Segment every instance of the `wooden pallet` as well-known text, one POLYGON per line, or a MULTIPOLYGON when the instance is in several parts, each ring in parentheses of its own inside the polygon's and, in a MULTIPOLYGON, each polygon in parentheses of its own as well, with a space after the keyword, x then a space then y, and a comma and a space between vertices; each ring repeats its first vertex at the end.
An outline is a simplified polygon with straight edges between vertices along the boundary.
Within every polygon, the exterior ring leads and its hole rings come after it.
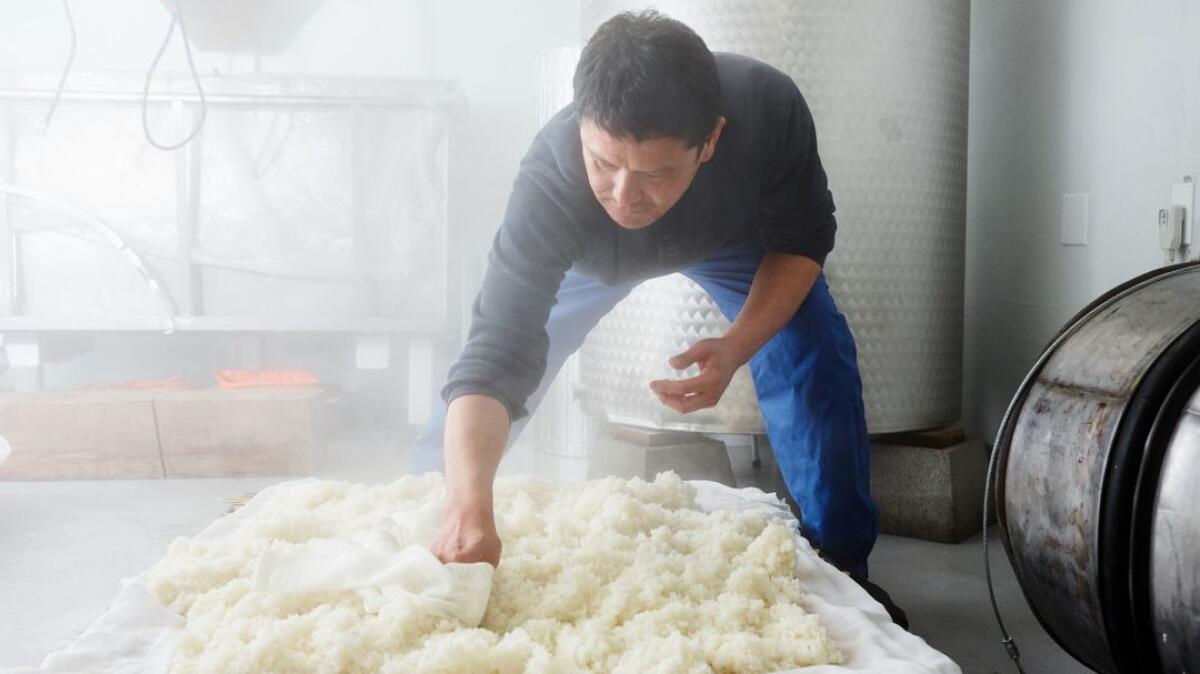
POLYGON ((12 453, 0 467, 0 480, 126 479, 310 474, 322 444, 320 392, 315 389, 273 389, 162 391, 86 391, 0 394, 0 432, 12 447, 12 453))

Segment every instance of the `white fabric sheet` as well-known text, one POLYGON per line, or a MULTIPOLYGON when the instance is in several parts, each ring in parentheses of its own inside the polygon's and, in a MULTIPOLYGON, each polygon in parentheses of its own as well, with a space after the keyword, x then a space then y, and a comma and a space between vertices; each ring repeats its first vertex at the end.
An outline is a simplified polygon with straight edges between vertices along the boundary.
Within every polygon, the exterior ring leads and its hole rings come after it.
POLYGON ((925 641, 894 624, 883 607, 847 575, 819 557, 808 542, 798 532, 798 523, 788 507, 775 496, 756 489, 736 489, 712 482, 695 481, 698 503, 706 510, 731 510, 758 508, 769 510, 773 516, 787 522, 797 533, 797 577, 809 591, 804 608, 819 616, 831 639, 846 657, 846 662, 838 666, 824 665, 788 670, 783 674, 961 674, 961 669, 945 655, 928 645, 925 641))
MULTIPOLYGON (((352 588, 325 571, 313 571, 312 557, 277 555, 263 562, 256 581, 277 589, 324 587, 336 581, 343 588, 379 593, 377 599, 384 599, 388 592, 406 592, 424 596, 439 610, 479 612, 477 599, 491 583, 490 565, 485 573, 475 565, 450 565, 467 568, 432 570, 426 559, 408 550, 426 537, 436 510, 421 514, 416 523, 396 523, 396 527, 381 527, 370 541, 331 541, 328 551, 337 564, 353 572, 352 588), (404 570, 420 569, 423 580, 409 585, 399 579, 404 570)), ((882 606, 846 575, 818 557, 806 540, 797 533, 797 576, 810 591, 805 608, 819 616, 831 638, 847 658, 846 664, 790 670, 779 674, 962 674, 959 667, 924 641, 893 624, 882 606)), ((184 626, 184 620, 158 603, 147 591, 142 575, 126 580, 110 608, 73 644, 47 657, 40 666, 1 670, 0 674, 167 674, 173 658, 175 643, 184 626)), ((735 489, 711 482, 695 481, 699 504, 706 510, 763 509, 797 529, 795 517, 775 496, 755 489, 735 489)), ((197 538, 214 539, 226 536, 255 515, 272 491, 291 482, 264 489, 243 508, 210 524, 197 538)))
POLYGON ((257 568, 254 581, 255 590, 298 593, 352 591, 359 595, 366 613, 377 613, 384 605, 402 595, 412 599, 415 607, 432 615, 454 618, 463 624, 477 627, 482 620, 490 594, 494 568, 488 563, 462 564, 442 564, 429 550, 437 535, 441 509, 431 503, 406 520, 396 516, 381 523, 369 533, 366 540, 324 539, 302 553, 289 553, 268 547, 257 568))

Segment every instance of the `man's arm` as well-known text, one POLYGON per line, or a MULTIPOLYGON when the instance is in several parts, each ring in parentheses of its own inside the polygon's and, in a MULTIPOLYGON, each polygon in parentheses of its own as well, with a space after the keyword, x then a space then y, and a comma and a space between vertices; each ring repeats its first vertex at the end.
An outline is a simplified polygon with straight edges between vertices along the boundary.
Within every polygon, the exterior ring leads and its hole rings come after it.
POLYGON ((579 233, 564 208, 571 198, 557 168, 559 162, 544 135, 539 133, 518 171, 503 221, 495 237, 481 288, 473 305, 468 340, 449 372, 442 394, 448 405, 444 434, 445 488, 441 531, 431 550, 444 562, 500 562, 501 545, 495 526, 492 486, 513 422, 527 414, 525 404, 545 372, 548 341, 545 326, 563 276, 578 255, 579 233))
POLYGON ((701 375, 681 381, 661 380, 651 382, 650 387, 665 405, 681 413, 686 413, 714 406, 718 403, 736 370, 744 364, 793 317, 807 296, 821 271, 821 265, 807 256, 782 253, 768 253, 763 259, 755 275, 746 302, 730 329, 721 338, 701 340, 670 360, 670 366, 682 370, 694 363, 700 364, 701 375))
POLYGON ((761 138, 764 161, 764 178, 760 214, 760 234, 766 254, 755 275, 747 300, 730 330, 720 339, 703 340, 669 361, 678 370, 699 362, 702 375, 682 381, 657 380, 649 385, 664 404, 682 414, 716 405, 738 367, 744 364, 793 317, 807 297, 834 243, 836 229, 835 210, 827 179, 818 154, 815 125, 806 103, 793 81, 779 72, 767 110, 773 113, 761 138))
POLYGON ((821 271, 821 265, 806 256, 781 253, 767 253, 756 273, 746 302, 734 323, 724 337, 740 345, 747 360, 790 321, 807 297, 821 271))
POLYGON ((500 559, 501 542, 496 531, 493 504, 493 483, 510 430, 509 415, 504 405, 495 399, 484 395, 464 395, 453 400, 449 405, 445 425, 445 488, 441 532, 430 550, 444 563, 486 561, 497 567, 500 559))

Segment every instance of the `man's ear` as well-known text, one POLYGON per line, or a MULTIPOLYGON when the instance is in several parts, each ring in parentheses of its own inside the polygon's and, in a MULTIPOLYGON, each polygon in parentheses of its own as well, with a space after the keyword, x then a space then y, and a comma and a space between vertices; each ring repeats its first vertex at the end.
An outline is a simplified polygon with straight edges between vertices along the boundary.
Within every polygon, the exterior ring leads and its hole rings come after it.
POLYGON ((701 149, 700 158, 701 163, 706 162, 711 159, 715 151, 716 146, 726 122, 726 117, 720 116, 717 121, 701 149))

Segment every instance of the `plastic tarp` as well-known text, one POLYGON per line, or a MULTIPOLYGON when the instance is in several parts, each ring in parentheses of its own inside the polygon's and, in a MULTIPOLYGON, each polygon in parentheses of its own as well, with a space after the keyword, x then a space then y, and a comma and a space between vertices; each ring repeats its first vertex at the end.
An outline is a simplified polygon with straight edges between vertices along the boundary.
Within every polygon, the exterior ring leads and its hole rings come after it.
MULTIPOLYGON (((107 223, 131 249, 150 260, 169 285, 177 285, 184 256, 199 269, 207 314, 392 315, 413 310, 409 300, 386 301, 427 280, 444 278, 446 257, 449 112, 458 97, 451 86, 437 82, 290 76, 205 77, 202 81, 208 98, 202 131, 185 149, 167 153, 149 145, 141 127, 140 79, 126 74, 72 73, 71 90, 88 94, 63 97, 48 128, 43 125, 50 95, 0 100, 0 156, 12 157, 0 170, 0 184, 9 183, 82 210, 107 223), (383 302, 363 296, 363 280, 382 285, 383 302)), ((23 313, 38 315, 139 315, 151 311, 140 283, 120 284, 127 261, 105 240, 70 216, 32 200, 9 197, 9 224, 23 238, 23 313), (91 276, 113 280, 99 285, 88 281, 91 276), (88 245, 65 246, 65 237, 88 245)), ((155 99, 149 106, 149 130, 160 143, 183 139, 198 117, 196 102, 179 105, 155 99)), ((187 77, 156 76, 153 91, 191 95, 195 88, 187 77)), ((43 78, 11 76, 0 88, 26 92, 53 89, 43 78)))

